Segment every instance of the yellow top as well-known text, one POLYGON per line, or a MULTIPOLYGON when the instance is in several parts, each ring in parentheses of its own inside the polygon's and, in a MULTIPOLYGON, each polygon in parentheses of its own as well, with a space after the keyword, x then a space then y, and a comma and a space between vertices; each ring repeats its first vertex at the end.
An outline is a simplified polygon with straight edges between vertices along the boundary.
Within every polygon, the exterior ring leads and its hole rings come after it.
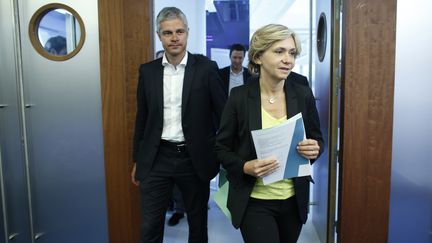
MULTIPOLYGON (((268 200, 276 200, 274 199, 281 200, 286 199, 295 195, 293 180, 289 179, 284 179, 280 181, 275 182, 268 185, 264 185, 262 179, 258 178, 251 194, 251 197, 254 198, 268 200)), ((285 116, 279 119, 273 117, 261 107, 262 115, 262 128, 269 128, 279 124, 287 120, 287 117, 285 116)))

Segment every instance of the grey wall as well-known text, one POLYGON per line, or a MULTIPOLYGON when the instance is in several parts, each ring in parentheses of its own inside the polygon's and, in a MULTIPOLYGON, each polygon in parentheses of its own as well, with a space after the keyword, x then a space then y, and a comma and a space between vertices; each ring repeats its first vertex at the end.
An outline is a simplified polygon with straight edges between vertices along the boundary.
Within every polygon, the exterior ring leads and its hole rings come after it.
POLYGON ((432 18, 431 12, 432 4, 431 0, 397 0, 397 20, 395 86, 392 168, 390 212, 389 242, 409 242, 428 243, 432 242, 432 163, 431 159, 432 143, 432 77, 431 73, 432 61, 432 33, 430 25, 432 18))

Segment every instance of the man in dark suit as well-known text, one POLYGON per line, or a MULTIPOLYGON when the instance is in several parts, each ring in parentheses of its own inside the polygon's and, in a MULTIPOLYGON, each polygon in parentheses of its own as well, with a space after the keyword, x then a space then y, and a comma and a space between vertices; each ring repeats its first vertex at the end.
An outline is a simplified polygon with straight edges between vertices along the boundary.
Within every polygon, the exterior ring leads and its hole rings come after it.
POLYGON ((218 71, 223 81, 226 94, 229 95, 230 90, 234 87, 236 87, 247 83, 247 81, 250 76, 250 74, 246 68, 242 66, 245 55, 246 50, 244 46, 240 44, 234 44, 230 47, 229 58, 230 56, 231 65, 223 68, 218 71))
POLYGON ((133 155, 134 163, 131 175, 133 184, 140 186, 142 214, 141 242, 163 242, 164 221, 165 215, 174 185, 178 186, 182 194, 189 226, 189 242, 207 242, 207 206, 209 195, 209 182, 217 174, 219 167, 213 151, 216 129, 214 122, 214 116, 219 120, 226 98, 216 63, 201 55, 193 55, 186 51, 188 32, 188 26, 186 17, 180 9, 173 7, 168 7, 161 10, 157 17, 157 33, 165 51, 164 57, 145 64, 141 65, 137 93, 137 111, 133 155))

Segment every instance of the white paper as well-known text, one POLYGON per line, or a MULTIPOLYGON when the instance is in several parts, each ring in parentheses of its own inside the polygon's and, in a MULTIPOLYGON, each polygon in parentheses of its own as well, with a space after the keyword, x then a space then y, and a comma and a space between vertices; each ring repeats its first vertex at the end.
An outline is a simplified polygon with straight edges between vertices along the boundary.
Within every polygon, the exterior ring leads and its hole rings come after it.
POLYGON ((309 160, 301 157, 295 149, 298 143, 305 138, 305 134, 302 116, 300 112, 286 121, 276 126, 270 128, 251 131, 258 159, 275 158, 281 166, 273 173, 262 178, 265 185, 287 178, 302 176, 306 176, 311 174, 311 168, 309 160), (287 161, 289 165, 287 168, 287 161))

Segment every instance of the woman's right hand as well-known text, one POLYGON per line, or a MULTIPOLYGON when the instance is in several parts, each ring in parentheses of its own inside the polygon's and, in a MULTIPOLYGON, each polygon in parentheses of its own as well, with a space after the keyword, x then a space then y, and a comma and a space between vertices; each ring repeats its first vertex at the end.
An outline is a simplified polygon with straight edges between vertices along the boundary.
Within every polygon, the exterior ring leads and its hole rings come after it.
POLYGON ((256 159, 248 161, 244 164, 243 169, 244 173, 259 178, 266 176, 274 172, 279 168, 279 164, 275 158, 269 158, 265 159, 260 159, 262 160, 256 159))

